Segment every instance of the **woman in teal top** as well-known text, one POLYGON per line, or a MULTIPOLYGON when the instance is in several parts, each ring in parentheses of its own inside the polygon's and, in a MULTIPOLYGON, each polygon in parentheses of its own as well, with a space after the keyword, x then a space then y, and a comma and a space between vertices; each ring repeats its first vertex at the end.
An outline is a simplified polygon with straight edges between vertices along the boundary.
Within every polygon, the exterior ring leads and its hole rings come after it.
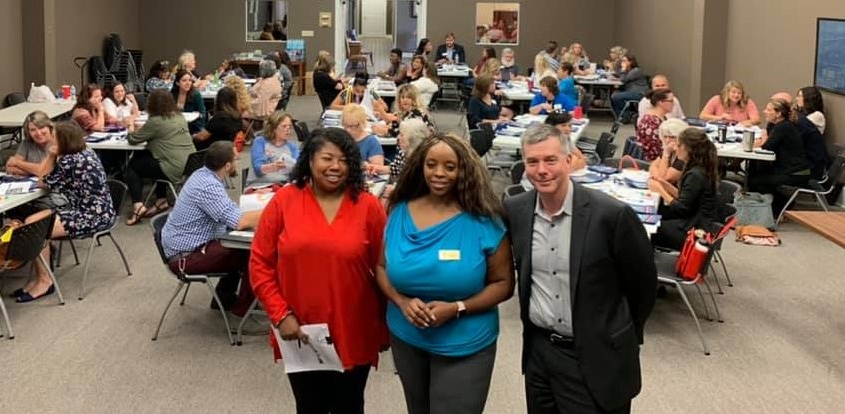
POLYGON ((405 393, 408 412, 412 414, 436 412, 482 413, 489 388, 499 329, 497 305, 513 295, 514 277, 510 247, 501 218, 502 207, 491 186, 491 179, 481 161, 465 140, 453 135, 438 135, 427 138, 408 158, 405 169, 389 199, 389 214, 385 237, 385 249, 376 272, 377 282, 389 300, 387 316, 394 359, 405 393))

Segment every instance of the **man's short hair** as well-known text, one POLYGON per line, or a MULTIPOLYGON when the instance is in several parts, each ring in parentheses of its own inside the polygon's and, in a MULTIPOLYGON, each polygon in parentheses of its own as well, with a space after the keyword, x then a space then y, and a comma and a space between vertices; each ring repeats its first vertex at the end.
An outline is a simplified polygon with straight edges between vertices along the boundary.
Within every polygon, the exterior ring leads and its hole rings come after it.
POLYGON ((222 168, 226 163, 234 161, 234 156, 233 143, 228 141, 216 141, 210 145, 206 152, 204 160, 206 167, 212 171, 216 171, 222 168))
POLYGON ((527 145, 531 145, 542 142, 548 139, 557 139, 561 145, 561 151, 565 154, 569 154, 569 146, 566 138, 556 127, 545 124, 535 124, 526 129, 521 138, 521 147, 525 147, 527 145))

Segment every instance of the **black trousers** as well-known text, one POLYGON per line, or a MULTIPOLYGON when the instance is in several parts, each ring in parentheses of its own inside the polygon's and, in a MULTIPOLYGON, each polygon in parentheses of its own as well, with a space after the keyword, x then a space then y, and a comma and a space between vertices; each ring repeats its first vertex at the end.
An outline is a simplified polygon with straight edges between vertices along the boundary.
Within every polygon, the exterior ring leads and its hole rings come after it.
POLYGON ((359 366, 344 372, 323 371, 305 372, 287 374, 296 402, 296 414, 364 414, 364 392, 371 366, 366 366, 359 366))
MULTIPOLYGON (((136 151, 128 165, 125 178, 127 186, 133 203, 143 201, 143 181, 145 177, 154 180, 162 179, 165 180, 170 180, 163 172, 158 161, 152 155, 149 151, 136 151)), ((156 185, 155 191, 158 198, 164 198, 167 194, 167 188, 162 185, 156 185)))
POLYGON ((535 330, 529 333, 528 340, 525 345, 525 352, 528 352, 524 372, 528 414, 537 414, 586 413, 607 414, 617 414, 630 413, 630 402, 624 407, 611 411, 604 410, 597 403, 592 396, 579 369, 579 359, 576 351, 551 342, 549 337, 535 330))
POLYGON ((774 171, 769 170, 767 171, 749 173, 748 180, 748 187, 750 191, 773 195, 772 207, 773 215, 776 218, 788 200, 788 197, 778 190, 780 186, 807 187, 810 175, 792 175, 779 173, 774 171))

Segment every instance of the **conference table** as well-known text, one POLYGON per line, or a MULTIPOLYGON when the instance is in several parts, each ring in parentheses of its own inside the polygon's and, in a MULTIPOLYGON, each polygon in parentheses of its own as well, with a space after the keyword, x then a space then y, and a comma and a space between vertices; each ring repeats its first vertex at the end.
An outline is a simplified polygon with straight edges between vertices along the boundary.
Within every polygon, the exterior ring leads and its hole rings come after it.
MULTIPOLYGON (((515 117, 512 125, 507 126, 499 131, 493 141, 493 147, 503 149, 521 149, 521 136, 527 127, 536 123, 543 123, 547 115, 537 115, 523 114, 515 117)), ((569 137, 574 144, 581 138, 590 121, 586 118, 572 120, 572 132, 569 137)))
MULTIPOLYGON (((328 128, 331 127, 342 128, 341 121, 342 111, 340 110, 326 109, 321 118, 321 126, 328 128)), ((383 146, 397 146, 397 138, 393 137, 385 137, 377 136, 379 143, 383 146)), ((367 125, 367 133, 372 133, 371 125, 367 125)))
POLYGON ((47 192, 43 189, 40 188, 34 191, 24 193, 5 195, 0 195, 0 214, 4 213, 12 209, 33 201, 47 194, 47 192))
POLYGON ((826 238, 841 247, 845 248, 845 212, 821 211, 786 211, 784 216, 801 224, 826 238))
POLYGON ((54 119, 66 114, 71 111, 76 103, 76 100, 70 100, 60 99, 53 102, 37 103, 25 102, 5 108, 0 109, 0 127, 7 127, 18 128, 22 126, 27 115, 33 111, 40 110, 46 113, 49 118, 54 119))
POLYGON ((588 94, 592 94, 595 98, 603 101, 604 105, 600 107, 590 106, 590 110, 600 110, 611 111, 610 98, 614 89, 624 85, 621 81, 609 77, 603 72, 600 74, 595 74, 583 76, 575 75, 574 78, 576 83, 584 87, 588 94))

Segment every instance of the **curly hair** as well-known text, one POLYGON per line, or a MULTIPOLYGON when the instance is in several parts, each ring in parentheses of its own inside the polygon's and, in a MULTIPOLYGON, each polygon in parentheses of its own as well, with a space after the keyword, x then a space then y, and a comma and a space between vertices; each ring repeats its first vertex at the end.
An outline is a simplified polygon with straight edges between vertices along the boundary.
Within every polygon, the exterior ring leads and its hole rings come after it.
POLYGON ((413 151, 407 159, 394 189, 389 196, 388 211, 399 203, 413 200, 429 194, 430 190, 424 178, 425 161, 431 148, 441 142, 447 145, 456 153, 458 160, 458 175, 456 184, 453 190, 453 196, 462 210, 476 216, 493 218, 502 216, 504 211, 500 199, 495 193, 491 185, 492 179, 477 153, 470 147, 466 140, 453 134, 436 133, 423 141, 417 149, 413 151))
POLYGON ((349 191, 351 199, 356 202, 361 191, 366 191, 361 154, 354 140, 349 133, 341 128, 320 128, 313 131, 303 149, 290 175, 290 181, 299 188, 303 188, 310 182, 313 175, 311 168, 311 161, 316 154, 325 144, 330 143, 338 147, 344 155, 348 168, 346 180, 343 186, 349 191))
POLYGON ((731 104, 729 96, 731 89, 735 88, 739 90, 742 95, 738 103, 738 107, 744 110, 750 97, 747 93, 742 83, 734 80, 729 80, 725 85, 720 93, 720 101, 722 105, 725 109, 729 108, 731 104))
POLYGON ((716 147, 703 130, 696 128, 687 128, 678 136, 678 145, 682 145, 687 149, 688 155, 688 159, 685 164, 683 173, 696 166, 703 168, 707 176, 710 186, 713 191, 717 190, 720 178, 718 170, 719 164, 716 147))
POLYGON ((172 95, 168 92, 162 89, 158 89, 151 92, 148 98, 147 109, 150 117, 159 116, 167 118, 181 114, 172 95))
POLYGON ((250 112, 252 101, 245 83, 239 76, 229 76, 224 79, 224 86, 233 89, 237 96, 237 109, 240 114, 250 112))

